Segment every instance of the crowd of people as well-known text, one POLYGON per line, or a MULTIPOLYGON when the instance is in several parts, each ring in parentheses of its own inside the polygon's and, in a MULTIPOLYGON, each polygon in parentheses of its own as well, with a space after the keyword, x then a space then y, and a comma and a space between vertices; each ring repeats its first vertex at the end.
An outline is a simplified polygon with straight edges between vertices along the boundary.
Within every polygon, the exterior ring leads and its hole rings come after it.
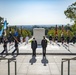
POLYGON ((12 53, 13 56, 16 50, 17 51, 17 55, 19 54, 19 50, 18 46, 20 42, 22 44, 24 41, 25 39, 25 44, 28 44, 29 36, 26 36, 24 40, 21 34, 20 38, 19 36, 15 36, 10 33, 8 37, 7 36, 3 36, 3 34, 0 38, 0 44, 4 44, 3 45, 4 50, 1 52, 1 56, 5 51, 7 56, 8 54, 7 45, 9 42, 9 46, 13 45, 14 44, 15 49, 12 53))
MULTIPOLYGON (((47 44, 47 40, 44 35, 43 38, 41 42, 42 49, 43 53, 43 57, 46 57, 46 52, 47 44)), ((36 56, 37 41, 36 41, 34 37, 31 43, 32 52, 32 56, 36 56)), ((54 39, 50 33, 49 40, 51 45, 53 40, 54 41, 57 43, 58 41, 58 36, 56 35, 54 39)), ((61 34, 61 41, 63 45, 65 41, 65 38, 63 34, 61 34)), ((66 39, 67 44, 69 44, 71 39, 70 38, 68 35, 66 39)), ((72 41, 74 45, 76 41, 76 36, 73 36, 72 41)))
MULTIPOLYGON (((10 35, 7 37, 2 36, 0 39, 0 43, 3 43, 3 47, 4 49, 1 54, 3 54, 5 51, 7 56, 8 53, 7 46, 8 41, 11 46, 12 41, 13 43, 14 41, 14 45, 15 49, 12 53, 12 56, 15 52, 16 51, 18 55, 19 53, 19 51, 18 46, 20 42, 22 45, 23 41, 24 43, 22 35, 21 35, 19 39, 17 36, 13 36, 10 32, 10 35)), ((35 38, 35 36, 31 42, 32 54, 32 56, 36 56, 37 40, 35 38)), ((44 35, 43 38, 41 42, 41 44, 43 52, 43 57, 46 57, 46 53, 47 41, 44 35)), ((58 41, 58 36, 56 35, 54 39, 50 33, 49 40, 51 45, 52 41, 56 41, 57 44, 58 41)), ((61 39, 62 45, 65 41, 65 38, 63 34, 61 34, 61 39)), ((27 35, 25 38, 25 45, 28 44, 29 37, 27 35)), ((68 45, 70 41, 71 40, 69 36, 67 36, 66 41, 68 45)), ((74 45, 76 41, 76 36, 73 36, 72 41, 74 45)))
POLYGON ((51 44, 51 41, 56 41, 56 42, 60 41, 62 44, 65 42, 68 44, 71 42, 73 42, 74 45, 76 41, 76 35, 75 35, 71 38, 70 38, 69 34, 66 38, 62 33, 61 36, 60 40, 58 40, 58 35, 54 36, 56 37, 54 39, 50 33, 49 39, 51 44))

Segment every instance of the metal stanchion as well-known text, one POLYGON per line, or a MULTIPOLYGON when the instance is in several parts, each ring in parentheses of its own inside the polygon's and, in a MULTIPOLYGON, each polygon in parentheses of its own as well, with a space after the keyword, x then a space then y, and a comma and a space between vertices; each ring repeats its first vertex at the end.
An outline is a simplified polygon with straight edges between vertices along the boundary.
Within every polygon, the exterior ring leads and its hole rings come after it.
POLYGON ((68 49, 70 52, 69 43, 68 45, 68 49))
POLYGON ((10 75, 10 61, 8 59, 8 75, 10 75))
POLYGON ((16 65, 17 67, 16 59, 8 58, 1 58, 0 60, 8 60, 8 75, 10 75, 10 62, 12 62, 13 60, 15 67, 15 75, 17 75, 17 69, 16 65))
POLYGON ((68 60, 68 75, 70 75, 70 60, 68 60))
POLYGON ((61 75, 63 75, 63 60, 61 63, 61 75))
POLYGON ((63 64, 64 62, 68 62, 68 72, 67 70, 68 74, 69 75, 70 75, 70 61, 72 60, 76 60, 76 57, 72 58, 63 58, 61 62, 61 75, 63 75, 63 64), (64 60, 64 61, 63 62, 63 60, 64 60))
POLYGON ((15 75, 17 75, 17 65, 15 60, 15 75))

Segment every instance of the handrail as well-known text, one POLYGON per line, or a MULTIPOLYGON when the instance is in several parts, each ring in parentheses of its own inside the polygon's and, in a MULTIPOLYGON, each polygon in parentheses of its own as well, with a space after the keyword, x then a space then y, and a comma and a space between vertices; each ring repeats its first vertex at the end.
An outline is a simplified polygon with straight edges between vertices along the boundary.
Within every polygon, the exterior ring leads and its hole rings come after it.
POLYGON ((76 57, 72 58, 64 58, 61 60, 76 60, 76 57))
POLYGON ((61 62, 61 75, 63 75, 63 63, 67 61, 68 61, 68 75, 70 75, 70 60, 76 60, 76 57, 72 58, 63 58, 61 62))
POLYGON ((10 63, 12 60, 15 64, 15 75, 17 75, 17 71, 16 73, 17 69, 16 66, 17 68, 16 59, 17 58, 7 58, 3 57, 1 58, 0 59, 1 60, 8 60, 8 75, 10 75, 10 63))
POLYGON ((16 58, 7 58, 4 57, 0 58, 0 60, 16 60, 16 58))

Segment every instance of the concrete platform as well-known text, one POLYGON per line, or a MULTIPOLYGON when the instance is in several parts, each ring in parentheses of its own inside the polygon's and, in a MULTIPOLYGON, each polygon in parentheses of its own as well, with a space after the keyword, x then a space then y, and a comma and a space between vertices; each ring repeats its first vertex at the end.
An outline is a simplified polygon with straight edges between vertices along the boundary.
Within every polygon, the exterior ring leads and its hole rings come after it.
MULTIPOLYGON (((53 41, 53 44, 48 43, 46 50, 47 55, 60 55, 58 54, 63 55, 68 55, 66 54, 71 55, 76 55, 76 44, 74 44, 70 43, 69 45, 67 44, 62 45, 61 43, 54 43, 53 41)), ((21 44, 20 42, 19 47, 19 54, 22 55, 28 55, 32 54, 31 44, 29 43, 25 45, 25 43, 23 43, 21 44)), ((14 51, 15 47, 14 49, 14 45, 15 44, 11 45, 8 44, 7 50, 8 48, 8 53, 10 54, 14 51)), ((38 46, 36 50, 36 53, 39 55, 43 54, 42 53, 42 47, 40 46, 38 46)), ((0 47, 0 54, 3 50, 3 44, 1 44, 0 47)))
MULTIPOLYGON (((42 54, 42 50, 41 46, 38 46, 37 51, 36 50, 37 54, 36 58, 31 56, 33 55, 32 54, 31 45, 30 43, 26 45, 24 44, 26 43, 21 43, 23 44, 19 44, 19 50, 20 54, 18 56, 14 55, 15 56, 11 55, 11 53, 14 49, 14 44, 9 47, 9 43, 8 46, 8 51, 9 55, 5 56, 7 55, 3 55, 3 57, 8 58, 14 58, 12 57, 16 58, 17 66, 16 65, 17 69, 17 75, 61 75, 61 64, 62 58, 71 58, 76 57, 76 44, 73 45, 71 42, 69 45, 69 47, 65 45, 61 45, 61 43, 55 44, 57 43, 52 44, 48 44, 47 49, 46 59, 44 58, 43 58, 42 54), (23 54, 24 52, 24 56, 23 54), (56 54, 58 55, 55 55, 56 54)), ((0 75, 8 75, 8 61, 6 60, 1 60, 0 63, 0 75)), ((70 75, 76 75, 76 66, 75 68, 76 64, 76 60, 71 60, 70 63, 70 75)), ((67 75, 68 73, 68 65, 67 60, 65 63, 64 61, 63 70, 63 75, 67 75)), ((15 72, 14 68, 14 64, 12 61, 10 64, 10 75, 16 75, 14 74, 15 72)), ((1 53, 3 49, 3 45, 1 43, 0 47, 0 51, 1 53)), ((1 56, 0 58, 2 58, 1 56)))
MULTIPOLYGON (((46 59, 43 59, 42 55, 37 55, 37 57, 36 58, 32 58, 32 56, 30 55, 19 55, 16 57, 17 65, 17 75, 61 75, 61 59, 64 58, 71 58, 76 57, 76 56, 70 56, 66 55, 68 56, 62 56, 52 55, 48 55, 47 54, 46 59)), ((7 60, 1 60, 0 63, 0 75, 8 75, 8 65, 7 60)), ((71 61, 70 69, 71 67, 70 72, 71 70, 70 74, 71 73, 70 75, 76 75, 76 66, 75 68, 76 64, 76 60, 72 60, 74 61, 71 61)), ((11 64, 10 68, 11 66, 10 70, 11 69, 10 75, 15 75, 14 72, 15 72, 14 69, 14 63, 13 62, 9 63, 11 64)), ((64 75, 67 75, 68 66, 66 61, 64 64, 64 71, 63 69, 64 75)), ((11 56, 5 56, 8 57, 13 57, 11 56)))

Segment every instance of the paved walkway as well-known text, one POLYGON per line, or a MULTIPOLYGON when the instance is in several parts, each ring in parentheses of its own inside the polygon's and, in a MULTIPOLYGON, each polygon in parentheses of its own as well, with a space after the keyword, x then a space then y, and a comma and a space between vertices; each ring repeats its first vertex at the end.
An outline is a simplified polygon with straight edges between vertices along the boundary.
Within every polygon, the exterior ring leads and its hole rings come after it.
MULTIPOLYGON (((31 56, 33 55, 28 55, 29 54, 25 55, 19 55, 15 57, 17 62, 17 75, 61 75, 61 64, 62 58, 71 58, 76 57, 76 55, 49 55, 51 54, 47 55, 46 54, 46 59, 42 57, 42 54, 38 55, 40 54, 37 54, 36 58, 34 57, 31 56)), ((47 53, 54 53, 52 52, 57 53, 76 53, 76 43, 75 45, 71 44, 69 46, 69 51, 68 48, 65 44, 64 46, 59 43, 58 44, 54 43, 54 45, 50 44, 48 44, 47 49, 47 53)), ((0 75, 8 75, 8 61, 6 60, 1 60, 0 63, 0 75)), ((23 43, 24 44, 20 44, 19 46, 20 54, 21 52, 24 53, 32 53, 31 47, 30 43, 26 45, 23 43)), ((71 73, 70 71, 70 75, 76 75, 76 66, 75 68, 76 64, 76 60, 71 60, 70 69, 71 73)), ((10 68, 11 66, 10 72, 11 70, 10 74, 11 73, 10 75, 15 75, 14 72, 15 74, 14 67, 14 63, 12 62, 9 64, 11 65, 10 68)), ((64 62, 64 69, 63 71, 64 75, 67 75, 68 67, 68 66, 67 62, 64 62)), ((8 52, 11 53, 14 49, 13 45, 10 46, 10 50, 9 47, 9 43, 8 46, 8 52)), ((38 45, 37 52, 38 53, 43 53, 42 52, 42 48, 39 46, 38 45)), ((15 56, 9 55, 7 56, 5 55, 2 56, 6 58, 11 58, 15 56)), ((1 44, 0 46, 1 50, 0 51, 1 52, 3 48, 1 44)))
MULTIPOLYGON (((61 75, 61 59, 64 58, 72 58, 76 56, 59 56, 53 55, 55 56, 51 55, 47 55, 46 58, 47 59, 43 59, 42 55, 37 55, 37 57, 35 58, 33 57, 32 59, 31 55, 20 55, 16 57, 17 65, 17 75, 61 75)), ((8 67, 7 69, 8 65, 7 60, 1 60, 0 63, 0 75, 8 75, 8 67)), ((76 66, 75 68, 76 64, 76 60, 72 60, 74 61, 71 61, 71 65, 70 68, 71 66, 70 72, 71 70, 70 74, 71 73, 70 75, 76 75, 76 66)), ((13 62, 9 63, 11 64, 11 74, 9 75, 15 75, 14 72, 15 72, 14 69, 14 63, 13 62)), ((68 69, 67 65, 68 67, 67 62, 64 62, 64 72, 63 70, 64 74, 65 75, 67 75, 67 70, 68 69)), ((13 57, 11 56, 8 56, 5 58, 9 57, 13 57)))
MULTIPOLYGON (((59 54, 59 53, 64 54, 76 54, 76 50, 75 47, 76 49, 76 44, 69 43, 71 44, 67 45, 67 44, 62 45, 61 43, 57 43, 56 45, 56 43, 50 44, 48 43, 47 47, 46 51, 47 49, 47 54, 56 54, 54 53, 59 54)), ((19 47, 19 53, 24 54, 30 53, 31 54, 32 53, 31 44, 30 43, 25 45, 25 43, 23 43, 21 44, 20 42, 19 47)), ((8 47, 8 53, 12 53, 13 52, 15 48, 14 49, 14 44, 10 46, 9 43, 7 49, 8 47)), ((42 53, 42 47, 40 46, 39 45, 36 51, 36 53, 42 53)), ((0 54, 3 50, 3 44, 1 44, 0 47, 0 54)))

